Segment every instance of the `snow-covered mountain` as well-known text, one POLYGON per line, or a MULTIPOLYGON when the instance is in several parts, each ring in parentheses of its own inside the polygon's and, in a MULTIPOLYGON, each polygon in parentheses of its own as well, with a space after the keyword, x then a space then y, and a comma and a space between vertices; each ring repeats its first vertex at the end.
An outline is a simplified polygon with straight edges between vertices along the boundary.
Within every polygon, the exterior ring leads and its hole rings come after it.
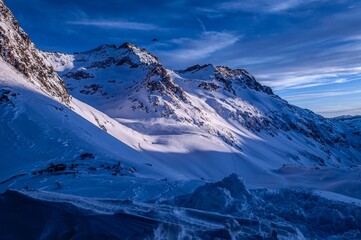
MULTIPOLYGON (((104 45, 84 53, 66 54, 44 52, 44 56, 49 60, 65 81, 72 95, 114 118, 139 132, 149 135, 162 137, 165 130, 169 135, 176 134, 176 140, 170 144, 169 149, 184 134, 191 132, 195 135, 204 136, 202 143, 209 141, 222 141, 220 151, 239 153, 239 158, 247 158, 264 166, 264 162, 270 167, 275 168, 283 164, 289 164, 321 166, 335 166, 350 165, 360 162, 360 138, 349 130, 350 126, 339 121, 324 118, 310 111, 293 106, 273 93, 269 87, 261 85, 252 75, 245 70, 211 65, 193 66, 183 70, 174 71, 167 69, 156 60, 158 59, 146 51, 129 43, 125 43, 119 47, 112 45, 104 45), (257 149, 263 148, 262 153, 257 149)), ((196 150, 198 146, 191 142, 183 147, 188 151, 196 150)), ((145 144, 142 149, 148 149, 145 144)))
POLYGON ((52 162, 71 161, 86 151, 98 152, 106 159, 110 159, 114 162, 124 159, 140 158, 141 154, 129 146, 136 146, 136 139, 142 136, 91 107, 70 97, 63 81, 19 26, 9 9, 1 1, 0 44, 1 55, 0 60, 0 105, 1 163, 0 174, 3 182, 9 177, 25 174, 31 174, 31 171, 39 165, 48 165, 52 162), (122 142, 115 139, 102 129, 106 128, 112 135, 122 135, 122 142))
POLYGON ((154 55, 128 42, 120 46, 104 45, 86 52, 70 54, 43 52, 37 49, 21 28, 9 9, 0 1, 0 192, 6 192, 0 195, 0 233, 3 239, 25 238, 111 238, 202 239, 224 238, 289 239, 322 238, 332 236, 336 238, 356 238, 360 236, 360 205, 361 117, 347 117, 326 119, 310 111, 293 106, 273 93, 269 87, 261 85, 247 70, 210 65, 196 65, 183 70, 171 70, 164 67, 154 55), (232 173, 241 176, 245 181, 234 175, 217 182, 232 173), (296 187, 309 189, 314 191, 292 190, 296 187))

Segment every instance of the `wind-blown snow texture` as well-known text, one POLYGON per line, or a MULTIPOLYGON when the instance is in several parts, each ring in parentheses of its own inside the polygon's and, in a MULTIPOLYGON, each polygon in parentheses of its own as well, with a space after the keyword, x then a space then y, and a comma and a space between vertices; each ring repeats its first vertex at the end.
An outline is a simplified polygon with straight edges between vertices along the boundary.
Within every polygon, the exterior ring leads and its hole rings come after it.
POLYGON ((104 45, 83 53, 65 54, 38 51, 10 12, 0 0, 1 13, 0 21, 0 191, 4 192, 0 198, 0 229, 3 239, 26 238, 121 238, 128 237, 169 239, 186 238, 212 239, 216 238, 291 239, 318 238, 341 239, 360 238, 360 231, 361 167, 361 117, 345 117, 326 119, 310 111, 293 106, 273 93, 269 87, 261 85, 247 70, 209 65, 198 65, 182 70, 168 70, 151 54, 129 42, 120 46, 104 45), (233 173, 241 176, 247 185, 235 175, 214 183, 233 173))
POLYGON ((126 200, 104 199, 92 199, 40 191, 8 191, 0 196, 0 209, 3 214, 0 217, 0 223, 8 222, 10 228, 0 225, 0 230, 5 239, 24 238, 30 239, 42 237, 47 238, 97 239, 101 238, 114 239, 284 239, 361 239, 361 205, 329 200, 306 191, 284 189, 275 191, 265 189, 253 190, 248 190, 242 181, 236 175, 232 175, 219 182, 207 184, 198 188, 192 193, 161 202, 150 201, 143 203, 126 200))

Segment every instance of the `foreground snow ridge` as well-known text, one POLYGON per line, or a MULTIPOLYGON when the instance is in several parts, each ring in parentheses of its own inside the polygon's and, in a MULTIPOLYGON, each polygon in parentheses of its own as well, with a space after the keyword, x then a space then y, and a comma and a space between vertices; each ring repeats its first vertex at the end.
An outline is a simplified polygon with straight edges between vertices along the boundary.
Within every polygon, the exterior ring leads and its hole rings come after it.
POLYGON ((290 239, 361 239, 361 206, 327 199, 316 195, 310 191, 286 189, 276 190, 261 189, 255 190, 248 190, 241 179, 235 173, 219 182, 209 183, 199 187, 189 194, 176 197, 161 202, 154 200, 143 202, 136 202, 128 200, 93 198, 87 198, 64 194, 60 194, 35 190, 8 191, 0 196, 1 222, 7 221, 8 226, 0 225, 0 230, 5 239, 41 238, 94 239, 98 238, 117 239, 290 239))

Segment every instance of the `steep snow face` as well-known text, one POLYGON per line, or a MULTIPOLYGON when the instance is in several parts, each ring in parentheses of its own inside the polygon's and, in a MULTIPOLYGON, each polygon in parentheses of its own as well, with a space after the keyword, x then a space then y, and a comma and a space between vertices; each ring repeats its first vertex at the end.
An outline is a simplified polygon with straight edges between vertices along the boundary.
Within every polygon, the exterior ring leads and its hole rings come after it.
POLYGON ((166 171, 154 164, 155 168, 144 167, 146 162, 151 162, 148 157, 135 149, 139 141, 143 139, 141 135, 115 121, 89 106, 74 99, 69 102, 69 108, 51 98, 42 91, 38 89, 12 67, 0 59, 0 150, 1 154, 0 169, 0 188, 13 184, 10 180, 18 181, 17 177, 22 177, 25 185, 31 183, 27 180, 40 173, 52 173, 73 174, 88 175, 98 169, 105 178, 123 175, 165 176, 159 172, 166 171), (114 135, 117 139, 107 133, 114 135))
POLYGON ((198 65, 182 70, 174 71, 164 68, 150 53, 127 42, 121 46, 103 45, 91 51, 69 55, 54 53, 44 53, 65 80, 72 95, 94 107, 135 130, 153 138, 152 145, 142 143, 142 149, 151 152, 163 151, 178 152, 188 152, 209 149, 217 142, 217 151, 235 154, 234 159, 246 159, 261 168, 278 168, 284 164, 331 166, 346 164, 350 165, 360 162, 360 136, 350 134, 349 126, 333 119, 326 119, 310 111, 293 106, 273 93, 269 87, 261 85, 251 74, 242 69, 232 69, 222 66, 198 65), (193 139, 201 139, 194 142, 185 140, 191 135, 193 139))
POLYGON ((11 12, 4 4, 3 1, 0 1, 0 55, 3 60, 12 66, 23 75, 27 78, 26 79, 43 91, 53 97, 65 103, 69 103, 70 97, 64 84, 63 80, 59 78, 53 68, 36 48, 27 35, 21 28, 11 12))

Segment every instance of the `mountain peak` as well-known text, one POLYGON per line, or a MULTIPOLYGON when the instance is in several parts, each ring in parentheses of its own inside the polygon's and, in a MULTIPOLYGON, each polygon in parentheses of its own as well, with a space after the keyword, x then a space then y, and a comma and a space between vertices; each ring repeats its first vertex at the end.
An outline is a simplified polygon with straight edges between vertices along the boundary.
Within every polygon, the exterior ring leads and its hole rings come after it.
POLYGON ((117 48, 116 45, 112 44, 103 44, 99 46, 92 50, 93 51, 100 51, 110 49, 115 49, 117 48))
POLYGON ((137 46, 132 43, 128 42, 126 42, 119 46, 118 50, 122 50, 129 54, 129 57, 135 57, 139 59, 136 61, 147 65, 159 64, 158 59, 158 58, 150 53, 145 49, 137 46), (134 55, 135 56, 130 56, 130 55, 134 55))
POLYGON ((251 89, 258 91, 264 92, 270 95, 274 95, 270 87, 261 85, 249 72, 243 69, 233 69, 226 66, 215 66, 211 64, 197 65, 192 66, 185 69, 176 71, 176 73, 188 78, 199 79, 215 79, 222 82, 226 85, 226 89, 233 92, 232 87, 232 82, 236 82, 251 89))
MULTIPOLYGON (((128 65, 132 68, 136 68, 140 66, 144 66, 155 65, 159 64, 157 57, 156 57, 148 52, 143 48, 141 48, 129 42, 126 42, 118 47, 112 44, 103 44, 91 50, 83 52, 74 52, 75 61, 76 60, 83 62, 87 59, 91 59, 91 68, 96 67, 105 68, 113 65, 118 66, 128 65)), ((83 67, 89 67, 88 65, 83 67)))
POLYGON ((211 64, 207 64, 201 65, 198 64, 194 65, 183 70, 181 70, 175 71, 182 74, 183 73, 194 73, 201 70, 210 69, 214 71, 215 67, 215 66, 211 64))
POLYGON ((129 49, 138 48, 140 47, 138 47, 132 43, 128 42, 126 42, 119 46, 119 49, 125 48, 129 49))
POLYGON ((229 86, 229 82, 234 81, 239 83, 251 89, 261 92, 263 92, 269 95, 274 95, 274 94, 271 88, 263 85, 258 82, 253 75, 252 75, 247 71, 243 69, 232 69, 226 66, 216 66, 214 72, 215 78, 219 80, 219 81, 226 82, 229 86))

